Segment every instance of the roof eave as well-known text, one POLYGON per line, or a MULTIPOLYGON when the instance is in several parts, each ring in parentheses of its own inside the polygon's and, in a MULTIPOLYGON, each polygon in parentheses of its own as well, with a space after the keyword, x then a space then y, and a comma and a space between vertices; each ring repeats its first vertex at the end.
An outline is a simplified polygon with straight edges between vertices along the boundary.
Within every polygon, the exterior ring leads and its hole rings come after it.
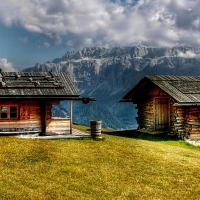
POLYGON ((146 76, 140 80, 139 83, 134 86, 122 99, 126 100, 131 98, 129 97, 133 95, 137 92, 137 91, 143 87, 148 83, 149 80, 146 76))
POLYGON ((30 99, 28 100, 32 99, 37 100, 35 99, 40 100, 46 100, 50 99, 53 100, 51 99, 56 100, 76 100, 80 101, 84 99, 85 98, 89 100, 90 101, 98 101, 93 97, 88 97, 72 96, 55 96, 57 97, 53 96, 12 96, 14 97, 8 96, 2 96, 4 97, 0 97, 0 99, 5 99, 3 100, 10 99, 8 100, 15 99, 30 99))
POLYGON ((200 102, 181 102, 177 103, 174 103, 173 106, 178 106, 176 107, 181 106, 200 106, 200 102))
POLYGON ((120 103, 123 102, 129 102, 133 103, 134 102, 130 99, 123 99, 116 101, 120 103))

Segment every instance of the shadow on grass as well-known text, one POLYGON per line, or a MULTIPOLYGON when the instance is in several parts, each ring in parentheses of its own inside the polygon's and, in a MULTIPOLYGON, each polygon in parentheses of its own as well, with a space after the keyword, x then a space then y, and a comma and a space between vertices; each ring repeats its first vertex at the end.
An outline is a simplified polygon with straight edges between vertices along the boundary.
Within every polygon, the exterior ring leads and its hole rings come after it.
POLYGON ((167 141, 171 140, 172 141, 176 141, 177 139, 177 138, 170 136, 167 135, 167 133, 160 134, 156 134, 152 135, 154 134, 143 133, 136 130, 127 130, 123 131, 111 131, 113 132, 106 131, 102 131, 102 134, 109 135, 124 137, 138 139, 146 140, 151 141, 167 141))

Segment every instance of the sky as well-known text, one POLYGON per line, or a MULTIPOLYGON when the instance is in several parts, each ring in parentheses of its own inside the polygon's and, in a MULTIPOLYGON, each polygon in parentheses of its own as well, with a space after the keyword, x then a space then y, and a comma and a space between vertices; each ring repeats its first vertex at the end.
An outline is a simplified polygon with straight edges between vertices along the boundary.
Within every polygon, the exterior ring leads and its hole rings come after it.
POLYGON ((55 58, 60 58, 68 52, 66 51, 77 50, 86 47, 103 46, 108 48, 118 46, 140 46, 163 47, 171 47, 179 45, 200 47, 200 0, 55 0, 22 0, 18 1, 14 0, 0 0, 0 68, 7 71, 20 70, 27 68, 32 67, 37 63, 42 63, 47 61, 51 61, 55 58))

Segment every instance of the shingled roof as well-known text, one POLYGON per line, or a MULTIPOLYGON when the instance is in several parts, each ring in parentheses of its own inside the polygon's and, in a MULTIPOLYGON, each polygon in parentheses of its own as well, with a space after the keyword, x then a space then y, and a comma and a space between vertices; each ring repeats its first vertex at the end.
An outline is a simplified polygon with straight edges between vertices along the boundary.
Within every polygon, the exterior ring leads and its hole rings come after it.
POLYGON ((65 100, 70 99, 78 99, 80 94, 70 78, 68 73, 60 72, 2 72, 0 69, 0 98, 24 98, 22 99, 29 98, 40 98, 45 99, 50 98, 57 99, 61 99, 65 100))
POLYGON ((148 88, 151 83, 152 85, 152 83, 160 88, 172 97, 177 101, 176 105, 189 105, 193 104, 197 105, 198 103, 200 106, 200 77, 196 76, 174 76, 154 75, 149 75, 147 76, 146 76, 134 87, 123 97, 123 100, 131 100, 138 95, 138 91, 140 90, 140 91, 144 89, 144 88, 148 88))

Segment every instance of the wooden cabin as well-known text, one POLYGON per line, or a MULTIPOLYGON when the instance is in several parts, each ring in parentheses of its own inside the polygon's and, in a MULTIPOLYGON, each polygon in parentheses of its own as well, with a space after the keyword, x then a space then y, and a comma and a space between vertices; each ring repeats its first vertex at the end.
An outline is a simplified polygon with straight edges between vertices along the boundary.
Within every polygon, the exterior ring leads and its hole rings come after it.
POLYGON ((74 85, 67 73, 55 72, 2 72, 0 69, 0 135, 5 134, 15 134, 34 133, 38 133, 42 135, 49 134, 63 134, 72 133, 72 100, 81 100, 79 93, 77 89, 74 85), (52 105, 58 104, 63 100, 69 100, 71 103, 71 112, 69 118, 56 118, 52 117, 52 105))
POLYGON ((133 104, 137 104, 136 109, 138 109, 138 115, 136 118, 138 125, 138 129, 143 130, 145 132, 154 133, 163 132, 183 138, 189 138, 200 137, 200 77, 184 76, 169 76, 150 75, 146 76, 124 96, 120 102, 132 102, 133 104))

